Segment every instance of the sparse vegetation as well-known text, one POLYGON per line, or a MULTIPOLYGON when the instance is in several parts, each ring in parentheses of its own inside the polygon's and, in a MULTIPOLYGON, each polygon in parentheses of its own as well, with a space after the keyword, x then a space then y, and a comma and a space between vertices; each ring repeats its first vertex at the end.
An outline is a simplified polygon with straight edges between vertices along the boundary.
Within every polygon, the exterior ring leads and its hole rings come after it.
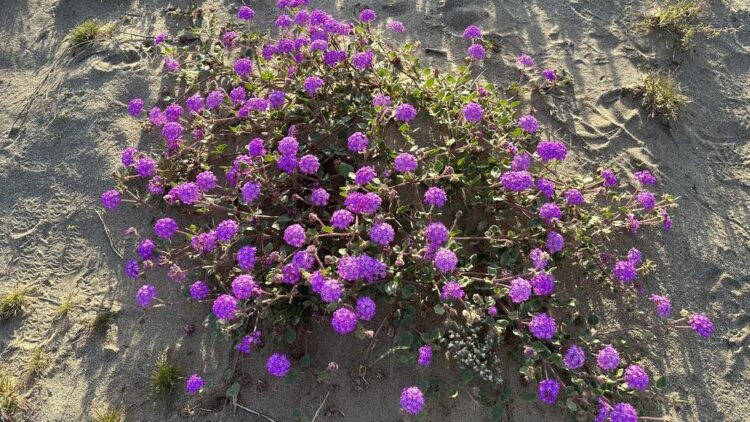
POLYGON ((38 375, 44 372, 49 366, 49 359, 45 352, 42 348, 36 348, 32 353, 26 365, 26 371, 29 376, 33 376, 38 375))
MULTIPOLYGON (((4 421, 6 420, 11 421, 15 420, 15 417, 23 410, 25 403, 18 386, 18 382, 9 375, 7 374, 0 374, 0 420, 4 421)), ((5 371, 5 368, 0 368, 4 371, 5 371)))
POLYGON ((125 412, 122 408, 110 406, 105 409, 95 412, 93 418, 95 422, 125 422, 126 418, 125 412))
POLYGON ((95 40, 111 33, 114 27, 111 23, 105 23, 95 19, 91 19, 85 21, 72 29, 68 35, 68 39, 73 48, 82 46, 95 40))
POLYGON ((54 312, 55 319, 63 318, 69 313, 73 306, 73 302, 72 295, 70 295, 61 302, 56 308, 54 312))
POLYGON ((711 36, 718 34, 718 30, 704 22, 708 14, 708 4, 702 0, 649 0, 648 5, 648 11, 645 18, 641 22, 642 29, 660 29, 670 33, 681 48, 685 49, 689 47, 697 36, 701 34, 711 36))
POLYGON ((151 375, 150 380, 151 388, 154 393, 162 395, 170 394, 176 387, 181 375, 181 369, 176 365, 170 362, 166 356, 161 358, 151 375))
POLYGON ((671 74, 666 73, 659 71, 650 71, 644 75, 640 84, 636 89, 636 94, 641 97, 643 106, 649 110, 652 117, 658 114, 669 118, 676 119, 684 106, 689 102, 689 98, 683 94, 679 85, 671 74))
POLYGON ((13 316, 23 311, 25 306, 29 304, 28 291, 26 287, 18 286, 9 292, 3 295, 0 299, 0 319, 13 316))

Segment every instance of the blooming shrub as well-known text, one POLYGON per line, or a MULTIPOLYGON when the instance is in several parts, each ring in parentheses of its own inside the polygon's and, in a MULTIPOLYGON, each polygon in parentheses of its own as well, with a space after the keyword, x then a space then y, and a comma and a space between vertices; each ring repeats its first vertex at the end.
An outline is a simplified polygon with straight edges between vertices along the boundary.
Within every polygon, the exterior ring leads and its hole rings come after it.
MULTIPOLYGON (((102 194, 102 206, 112 212, 126 202, 160 211, 151 230, 136 235, 134 257, 125 264, 127 276, 143 281, 135 302, 144 309, 155 304, 164 285, 155 271, 162 268, 172 282, 182 285, 192 301, 209 301, 214 324, 235 341, 238 353, 254 355, 262 347, 271 348, 265 365, 270 376, 285 377, 295 365, 277 340, 323 314, 334 332, 346 336, 385 316, 375 303, 389 303, 400 325, 408 327, 418 317, 434 325, 420 337, 405 336, 400 343, 421 367, 432 364, 433 351, 447 350, 447 356, 493 385, 503 381, 496 371, 503 362, 496 345, 510 345, 527 381, 538 383, 537 396, 543 404, 561 403, 578 415, 618 421, 636 421, 636 403, 646 399, 668 401, 662 381, 622 345, 631 327, 610 332, 597 330, 598 316, 578 307, 575 298, 583 287, 591 298, 598 292, 637 297, 654 265, 637 250, 617 252, 610 239, 629 236, 650 225, 671 229, 672 197, 652 192, 658 180, 646 170, 631 181, 620 180, 612 169, 600 169, 592 175, 565 160, 569 152, 565 142, 547 136, 539 121, 523 106, 522 90, 554 86, 558 74, 549 68, 539 71, 530 55, 520 55, 516 62, 524 85, 512 91, 474 80, 486 52, 481 29, 472 25, 463 34, 469 46, 467 62, 449 74, 421 66, 414 44, 393 45, 378 27, 375 12, 365 9, 356 23, 340 22, 321 10, 305 10, 303 1, 281 0, 278 36, 268 37, 251 30, 254 11, 244 5, 228 28, 215 29, 206 13, 195 17, 203 22, 201 37, 183 46, 172 45, 167 37, 157 37, 166 72, 172 74, 184 93, 185 102, 153 107, 144 118, 142 99, 132 100, 127 111, 164 140, 143 150, 125 149, 113 189, 102 194), (425 140, 418 129, 429 124, 439 136, 425 140)), ((647 303, 654 317, 643 321, 647 327, 664 331, 693 328, 701 337, 710 335, 714 327, 706 315, 683 312, 682 318, 671 318, 669 298, 654 294, 647 303)), ((406 413, 416 415, 431 404, 418 386, 405 386, 399 403, 406 413)), ((203 384, 196 374, 185 385, 189 393, 199 392, 203 384)), ((385 31, 403 32, 401 22, 390 22, 385 31)))

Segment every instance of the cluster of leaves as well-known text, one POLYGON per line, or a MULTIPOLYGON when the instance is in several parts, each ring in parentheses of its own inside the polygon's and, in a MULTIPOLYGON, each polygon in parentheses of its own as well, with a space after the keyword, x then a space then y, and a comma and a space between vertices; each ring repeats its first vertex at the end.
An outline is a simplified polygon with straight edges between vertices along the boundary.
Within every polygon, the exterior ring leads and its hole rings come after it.
MULTIPOLYGON (((591 175, 574 165, 560 166, 567 153, 563 143, 545 136, 523 101, 532 89, 555 89, 555 78, 537 76, 528 60, 519 60, 522 81, 505 88, 482 80, 480 55, 448 72, 421 65, 417 43, 394 44, 370 19, 350 25, 327 18, 326 25, 282 22, 280 39, 246 29, 243 22, 219 29, 208 11, 199 11, 191 42, 180 45, 160 40, 166 66, 176 78, 181 99, 219 90, 225 95, 220 107, 200 108, 179 117, 179 123, 193 130, 161 148, 138 152, 135 161, 152 158, 158 162, 154 172, 139 175, 138 164, 127 164, 115 174, 116 189, 105 194, 109 209, 121 201, 158 210, 166 203, 166 214, 181 222, 178 233, 154 240, 158 257, 128 262, 127 272, 136 278, 160 278, 159 268, 168 268, 173 281, 200 280, 211 288, 207 300, 238 293, 231 288, 237 276, 251 274, 260 293, 238 298, 231 316, 211 315, 212 324, 237 341, 261 330, 264 347, 279 350, 296 341, 298 327, 342 309, 352 309, 358 298, 370 296, 395 310, 389 314, 397 325, 399 352, 415 355, 425 344, 438 351, 467 329, 485 345, 473 344, 469 353, 457 346, 447 354, 476 360, 476 350, 497 355, 483 357, 477 368, 481 378, 499 382, 485 364, 504 357, 491 345, 503 344, 513 349, 512 358, 528 381, 556 380, 565 387, 544 402, 561 402, 580 419, 623 402, 651 399, 668 401, 660 381, 637 391, 626 386, 622 371, 599 368, 591 355, 629 332, 597 332, 598 317, 579 306, 572 293, 580 289, 611 291, 634 299, 638 283, 613 271, 625 253, 614 250, 611 241, 647 226, 672 225, 667 211, 676 205, 670 195, 648 203, 651 175, 639 182, 619 182, 611 171, 591 175), (345 258, 367 255, 384 265, 386 273, 372 280, 338 281, 344 290, 337 300, 323 300, 311 284, 316 274, 327 279, 341 278, 345 258), (379 204, 374 212, 353 211, 356 220, 346 228, 334 228, 330 223, 333 212, 348 208, 344 201, 356 192, 377 195, 379 204), (299 154, 315 155, 320 165, 314 172, 283 168, 279 141, 287 136, 299 140, 299 154), (207 171, 224 172, 231 179, 183 203, 175 190, 207 171), (439 265, 425 228, 439 222, 450 231, 440 247, 458 256, 458 264, 439 265), (228 218, 239 225, 238 234, 207 249, 194 241, 228 218), (283 104, 274 108, 259 100, 257 109, 242 109, 251 99, 229 100, 227 94, 241 87, 255 101, 283 91, 283 104), (552 278, 553 286, 535 288, 532 297, 517 298, 510 293, 514 282, 526 283, 539 275, 552 278), (308 45, 313 37, 325 38, 327 51, 339 51, 345 59, 331 63, 308 45), (573 344, 586 350, 585 364, 572 369, 562 358, 573 344), (237 251, 244 246, 256 247, 258 257, 252 269, 238 266, 237 251), (371 227, 385 222, 395 229, 395 236, 384 244, 373 239, 371 227), (394 158, 403 152, 418 158, 418 168, 407 172, 394 168, 394 158), (550 337, 529 329, 541 315, 554 317, 550 337), (364 151, 356 152, 346 145, 354 132, 364 133, 370 141, 364 151), (283 239, 286 229, 296 223, 305 228, 302 244, 283 239), (445 205, 423 199, 426 189, 438 187, 446 194, 445 205), (294 51, 266 54, 273 45, 305 39, 294 51), (376 170, 378 176, 359 185, 355 173, 366 165, 376 170), (248 157, 247 141, 262 138, 265 154, 248 157), (258 183, 261 195, 256 200, 244 198, 242 188, 247 182, 258 183), (513 185, 513 175, 547 183, 546 188, 513 185), (393 111, 407 103, 419 112, 414 120, 393 111), (368 52, 373 62, 364 66, 353 64, 352 56, 368 52), (318 188, 330 194, 323 206, 309 197, 318 188), (253 61, 250 73, 234 69, 239 57, 253 61), (555 203, 562 215, 547 219, 541 209, 555 203), (538 147, 554 140, 555 158, 538 147), (428 331, 415 329, 418 318, 433 325, 428 331), (311 264, 290 268, 301 253, 311 264), (313 76, 323 83, 310 91, 306 79, 313 76), (480 118, 466 111, 470 104, 482 110, 480 118)), ((155 372, 151 385, 159 391, 171 391, 180 375, 168 365, 155 372)), ((640 321, 664 331, 684 328, 683 318, 655 320, 649 316, 640 321)), ((639 257, 628 262, 641 278, 655 267, 639 257)), ((153 109, 145 130, 166 125, 160 109, 153 109)), ((138 301, 147 308, 156 292, 150 284, 138 301)), ((620 348, 622 362, 633 362, 625 348, 620 348)), ((363 332, 368 318, 361 318, 357 330, 363 332)), ((131 231, 141 243, 146 237, 131 231)), ((470 37, 473 46, 482 37, 470 37)))

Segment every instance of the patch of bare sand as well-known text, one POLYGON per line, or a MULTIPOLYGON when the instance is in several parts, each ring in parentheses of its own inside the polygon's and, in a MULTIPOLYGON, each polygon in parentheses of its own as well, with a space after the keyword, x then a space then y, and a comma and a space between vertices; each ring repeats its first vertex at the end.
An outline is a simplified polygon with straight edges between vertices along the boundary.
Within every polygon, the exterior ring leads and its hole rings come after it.
MULTIPOLYGON (((137 285, 127 280, 94 209, 124 146, 148 148, 155 138, 143 136, 123 114, 125 102, 138 95, 151 105, 167 93, 154 59, 139 52, 138 39, 120 35, 118 43, 90 49, 71 60, 61 59, 64 35, 86 17, 118 22, 125 32, 148 35, 165 28, 178 32, 180 19, 167 18, 167 5, 186 8, 188 1, 133 0, 0 0, 0 94, 6 101, 0 111, 0 222, 0 293, 17 284, 30 285, 36 298, 25 316, 0 323, 0 362, 18 374, 30 351, 42 346, 53 363, 27 390, 31 408, 26 420, 43 421, 84 420, 104 404, 123 405, 132 420, 178 420, 185 405, 196 405, 194 420, 248 420, 248 413, 232 414, 219 398, 199 402, 179 394, 173 402, 154 400, 148 393, 148 376, 156 359, 167 350, 185 370, 205 373, 209 392, 222 396, 224 370, 231 364, 230 345, 202 326, 203 305, 187 305, 177 288, 162 290, 163 301, 180 305, 157 307, 145 313, 132 306, 137 285), (86 336, 86 323, 103 308, 120 311, 105 335, 86 336), (67 318, 53 321, 55 304, 72 294, 76 305, 67 318), (31 95, 36 98, 20 121, 16 119, 31 95), (195 334, 186 335, 186 325, 195 325, 195 334)), ((742 0, 712 2, 714 25, 731 29, 715 39, 701 40, 687 52, 675 51, 664 36, 633 33, 631 29, 639 1, 557 0, 376 0, 370 4, 381 17, 405 21, 408 32, 402 37, 421 41, 423 46, 446 51, 446 55, 427 54, 427 60, 446 68, 463 59, 465 46, 459 35, 467 24, 480 24, 495 44, 494 54, 485 64, 484 77, 494 81, 514 79, 513 56, 530 52, 541 65, 568 70, 575 84, 563 93, 532 99, 540 118, 574 146, 577 160, 592 167, 606 161, 630 173, 646 165, 659 174, 664 189, 682 197, 673 232, 637 244, 661 266, 647 284, 647 291, 670 293, 675 307, 705 309, 716 319, 717 331, 709 342, 690 336, 662 338, 648 349, 647 356, 688 404, 677 417, 682 420, 745 421, 750 413, 748 250, 750 246, 750 119, 750 7, 742 0), (693 101, 669 128, 648 117, 627 92, 649 66, 674 71, 693 101)), ((275 384, 265 377, 259 358, 243 359, 241 402, 280 421, 291 421, 296 409, 311 418, 328 391, 332 391, 318 420, 399 421, 397 402, 401 387, 428 376, 456 377, 450 370, 422 373, 386 357, 363 382, 356 374, 369 342, 333 336, 323 323, 306 337, 312 358, 309 369, 301 369, 297 384, 275 384), (320 371, 333 360, 340 369, 320 380, 320 371)), ((445 421, 489 420, 489 411, 461 394, 460 399, 431 405, 426 419, 445 421)), ((516 399, 506 408, 510 421, 566 420, 561 412, 516 399)), ((151 222, 148 212, 120 213, 115 218, 105 217, 118 251, 126 249, 119 233, 130 225, 144 230, 151 222)), ((338 16, 352 16, 363 6, 354 1, 314 2, 314 6, 333 8, 338 16)), ((251 3, 258 13, 257 25, 270 23, 276 13, 270 1, 251 3)), ((514 392, 533 390, 519 383, 510 363, 506 375, 514 392)), ((386 350, 394 338, 384 335, 372 356, 386 350)), ((205 2, 221 11, 233 7, 231 2, 205 2)))

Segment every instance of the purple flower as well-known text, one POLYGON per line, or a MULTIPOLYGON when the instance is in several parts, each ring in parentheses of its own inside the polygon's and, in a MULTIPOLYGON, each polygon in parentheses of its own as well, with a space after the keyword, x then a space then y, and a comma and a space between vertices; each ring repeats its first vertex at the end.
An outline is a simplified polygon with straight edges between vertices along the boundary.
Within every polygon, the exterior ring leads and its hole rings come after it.
POLYGON ((364 133, 360 132, 356 132, 348 137, 347 144, 349 150, 353 152, 362 153, 366 150, 369 144, 369 139, 364 133))
POLYGON ((442 207, 446 204, 447 200, 447 195, 445 191, 441 188, 437 187, 429 187, 425 193, 423 199, 425 204, 432 206, 438 207, 438 208, 442 207))
POLYGON ((239 224, 234 220, 224 220, 216 226, 216 235, 218 240, 224 242, 231 242, 237 234, 239 229, 239 224))
POLYGON ((531 166, 533 158, 530 154, 525 152, 523 153, 515 154, 511 163, 511 171, 527 171, 531 166))
POLYGON ((370 214, 376 212, 382 203, 382 199, 377 194, 370 192, 363 194, 359 192, 352 192, 345 198, 344 204, 349 211, 359 214, 370 214))
POLYGON ((528 281, 524 279, 519 277, 511 281, 511 285, 508 294, 511 299, 514 303, 522 303, 528 300, 530 296, 531 292, 531 285, 528 281))
POLYGON ((301 247, 304 243, 306 239, 305 230, 302 225, 298 224, 294 224, 289 226, 285 229, 283 237, 285 242, 289 245, 297 248, 301 247))
POLYGON ((370 50, 364 52, 360 52, 353 55, 351 60, 354 67, 359 70, 363 70, 372 67, 373 59, 375 54, 370 50))
POLYGON ((292 265, 299 268, 303 269, 308 270, 314 265, 315 259, 314 254, 309 253, 305 250, 295 252, 293 256, 292 261, 292 265))
POLYGON ((261 338, 261 332, 257 330, 248 335, 244 336, 241 340, 234 348, 243 354, 248 354, 256 347, 260 344, 261 338))
POLYGON ((263 143, 263 139, 259 138, 255 138, 250 141, 247 147, 250 157, 263 157, 266 153, 263 143))
POLYGON ((178 284, 182 283, 187 277, 188 273, 187 271, 183 270, 178 266, 176 264, 172 264, 169 269, 167 273, 168 278, 174 282, 178 284))
POLYGON ((172 237, 178 229, 177 223, 172 219, 167 217, 157 220, 154 225, 154 230, 157 236, 162 239, 168 239, 172 237))
POLYGON ((692 314, 689 319, 689 323, 693 330, 701 336, 705 337, 709 337, 712 333, 714 329, 712 321, 704 314, 692 314))
POLYGON ((251 246, 244 246, 238 250, 237 255, 237 261, 240 268, 247 271, 252 270, 254 266, 256 258, 256 248, 251 246))
POLYGON ((234 63, 234 69, 236 74, 242 78, 247 78, 253 70, 253 64, 249 59, 245 58, 238 58, 234 63))
POLYGON ((544 340, 551 339, 555 335, 556 329, 556 321, 546 313, 539 313, 532 317, 531 321, 529 323, 529 328, 532 335, 536 338, 544 340))
POLYGON ((177 185, 172 188, 169 193, 170 196, 177 199, 182 203, 188 205, 193 204, 197 202, 201 199, 201 191, 199 187, 196 183, 190 182, 186 182, 177 185))
POLYGON ((483 60, 486 56, 486 51, 484 47, 480 44, 473 44, 467 48, 467 53, 469 58, 473 60, 483 60))
POLYGON ((198 114, 203 110, 204 106, 204 99, 198 92, 187 99, 186 103, 190 112, 198 114))
POLYGON ((335 311, 334 312, 331 320, 331 324, 335 332, 339 334, 344 335, 348 334, 352 332, 356 329, 357 321, 357 317, 354 311, 347 308, 340 308, 335 311))
POLYGON ((616 279, 623 283, 628 284, 632 282, 637 276, 637 271, 633 263, 628 261, 618 261, 615 265, 613 269, 613 273, 616 279))
POLYGON ((316 76, 310 76, 305 79, 303 86, 307 94, 311 96, 315 95, 319 89, 325 85, 325 82, 320 78, 316 76))
POLYGON ((400 404, 402 409, 408 414, 413 416, 418 414, 424 409, 424 396, 421 390, 415 386, 410 387, 403 388, 400 398, 400 404))
POLYGON ((556 402, 557 398, 560 388, 560 384, 557 380, 551 379, 546 379, 541 381, 540 382, 538 388, 538 396, 541 401, 548 404, 553 404, 556 402))
POLYGON ((281 139, 278 144, 277 148, 280 153, 285 156, 296 156, 299 147, 299 143, 294 136, 288 136, 281 139))
POLYGON ((347 52, 336 50, 331 50, 333 51, 328 51, 324 53, 323 61, 326 65, 330 67, 334 67, 345 60, 346 60, 347 56, 347 52))
POLYGON ((152 285, 144 285, 140 287, 136 294, 136 301, 139 306, 145 309, 150 306, 152 301, 156 298, 157 294, 156 288, 152 285))
POLYGON ((376 305, 374 301, 368 296, 362 296, 357 299, 356 306, 356 314, 358 319, 365 321, 370 321, 374 316, 376 312, 376 305))
POLYGON ((299 11, 298 11, 296 15, 294 17, 294 23, 299 26, 306 26, 310 21, 310 14, 307 10, 303 9, 299 11))
POLYGON ((651 186, 655 185, 657 182, 656 178, 647 170, 642 170, 634 174, 635 179, 642 185, 647 186, 645 185, 651 186))
POLYGON ((300 280, 301 276, 300 268, 292 264, 287 264, 282 267, 282 277, 281 282, 288 285, 293 285, 297 284, 300 280))
POLYGON ((487 310, 488 315, 492 316, 493 317, 497 315, 497 308, 494 306, 489 306, 487 310))
POLYGON ((211 110, 216 108, 223 103, 224 99, 224 92, 219 90, 215 90, 208 94, 206 101, 206 107, 211 110))
POLYGON ((634 266, 636 266, 640 265, 642 261, 642 257, 641 253, 638 249, 634 248, 631 248, 628 252, 627 257, 627 261, 631 262, 634 266))
POLYGON ((275 22, 275 26, 278 27, 283 28, 291 26, 292 22, 293 22, 292 18, 288 15, 284 14, 278 16, 275 22))
POLYGON ((541 206, 538 213, 539 217, 547 223, 549 224, 556 220, 562 219, 562 213, 559 207, 555 203, 549 202, 551 203, 546 203, 541 206))
POLYGON ((557 141, 541 141, 537 146, 536 152, 540 157, 545 162, 553 160, 557 160, 562 161, 566 158, 567 154, 567 148, 564 143, 557 141))
POLYGON ((530 172, 524 171, 510 171, 502 174, 501 177, 501 181, 505 189, 511 191, 518 192, 526 190, 533 186, 533 178, 530 172))
POLYGON ((524 131, 528 133, 535 133, 539 130, 539 125, 537 120, 534 116, 528 115, 524 115, 518 119, 518 126, 524 131))
POLYGON ((618 180, 616 175, 613 170, 609 169, 605 169, 601 171, 600 175, 603 180, 603 185, 606 189, 606 187, 612 187, 618 185, 618 180))
POLYGON ((536 187, 542 194, 546 198, 551 198, 555 196, 555 183, 550 180, 542 178, 538 178, 534 183, 536 187))
POLYGON ((196 251, 202 254, 209 253, 213 251, 217 245, 217 241, 216 237, 215 232, 211 231, 211 232, 204 233, 191 237, 191 247, 196 251))
POLYGON ((154 36, 154 43, 155 45, 159 45, 163 43, 169 37, 169 33, 165 31, 159 33, 154 36))
POLYGON ((166 123, 167 120, 165 115, 161 111, 159 107, 153 107, 149 112, 149 120, 153 126, 161 126, 166 123))
POLYGON ((364 279, 369 282, 373 282, 386 277, 387 273, 387 269, 386 265, 377 259, 366 255, 358 256, 345 256, 340 259, 338 263, 338 273, 341 278, 348 281, 354 281, 364 279))
POLYGON ((365 9, 361 11, 359 16, 359 20, 364 23, 370 22, 376 19, 377 17, 376 13, 373 10, 369 9, 365 9))
POLYGON ((442 273, 446 273, 454 271, 456 267, 458 261, 457 257, 455 253, 449 249, 445 248, 439 248, 435 253, 433 263, 438 271, 442 273))
POLYGON ((626 368, 624 375, 625 381, 630 389, 643 391, 648 389, 649 385, 649 377, 646 371, 641 367, 637 365, 631 365, 626 368))
POLYGON ((267 101, 268 105, 273 109, 278 109, 282 108, 285 102, 285 92, 278 90, 273 90, 268 96, 267 101))
POLYGON ((140 267, 137 260, 133 259, 131 259, 126 262, 125 269, 124 268, 126 276, 131 278, 136 279, 140 273, 140 267))
POLYGON ((405 28, 402 22, 393 20, 387 23, 386 27, 396 33, 401 33, 405 32, 405 28))
POLYGON ((331 278, 325 280, 320 290, 320 296, 323 301, 327 303, 331 303, 336 302, 340 299, 344 292, 344 288, 338 280, 331 278))
POLYGON ((154 176, 154 177, 150 179, 147 188, 149 192, 153 195, 162 195, 164 192, 164 180, 158 176, 154 176))
POLYGON ((482 34, 481 30, 478 26, 474 25, 470 25, 465 28, 465 29, 463 33, 463 38, 468 39, 481 38, 482 34))
POLYGON ((133 98, 129 103, 128 107, 128 111, 132 117, 138 117, 142 111, 143 107, 143 100, 140 98, 133 98))
POLYGON ((394 118, 398 121, 407 123, 413 120, 416 117, 417 111, 411 104, 405 103, 399 105, 396 109, 394 113, 394 118))
POLYGON ((449 238, 449 232, 443 223, 439 222, 435 223, 432 223, 425 227, 424 232, 425 238, 427 239, 427 243, 431 246, 436 247, 440 246, 447 242, 449 238))
POLYGON ((212 310, 214 314, 219 320, 228 321, 237 318, 236 314, 237 308, 237 303, 236 299, 232 296, 227 294, 223 294, 216 298, 212 306, 212 310))
POLYGON ((247 6, 241 6, 238 10, 236 16, 238 19, 248 21, 253 19, 255 15, 255 13, 253 9, 247 6))
POLYGON ((326 205, 331 195, 323 188, 317 188, 312 190, 310 198, 311 202, 314 206, 318 206, 321 207, 326 205))
POLYGON ((171 104, 165 108, 164 114, 168 121, 175 122, 179 121, 183 113, 183 108, 178 104, 171 104))
POLYGON ((657 313, 661 317, 668 317, 671 312, 671 304, 669 299, 665 296, 656 295, 652 295, 648 298, 655 304, 657 313))
POLYGON ((124 167, 129 167, 136 163, 135 162, 135 158, 138 153, 137 149, 132 147, 127 147, 122 151, 121 156, 121 161, 124 167))
POLYGON ((241 35, 234 31, 227 31, 222 34, 222 45, 229 50, 233 49, 236 45, 236 41, 241 35))
POLYGON ((179 61, 176 60, 170 57, 165 57, 164 60, 164 66, 168 71, 172 72, 176 72, 180 71, 181 67, 179 61))
POLYGON ((549 253, 553 254, 563 250, 565 245, 564 237, 558 233, 554 231, 550 231, 547 236, 545 245, 549 253))
POLYGON ((671 217, 667 214, 665 210, 662 209, 661 212, 663 216, 663 228, 666 232, 667 231, 671 230, 672 226, 672 221, 671 217))
POLYGON ((636 234, 638 233, 640 227, 640 223, 635 217, 633 214, 628 214, 626 217, 627 226, 631 233, 636 234))
POLYGON ((337 210, 332 214, 330 222, 331 222, 331 226, 337 229, 344 229, 348 227, 352 224, 354 220, 354 216, 350 212, 346 210, 337 210))
POLYGON ((533 287, 535 294, 539 296, 547 296, 554 292, 555 288, 554 278, 550 273, 544 272, 536 273, 531 280, 531 284, 533 287))
POLYGON ((201 191, 206 192, 211 190, 215 188, 218 182, 217 178, 212 171, 203 171, 196 176, 196 183, 198 187, 201 191))
POLYGON ((571 345, 563 358, 563 362, 567 368, 572 370, 579 369, 584 365, 585 361, 585 351, 580 347, 576 345, 571 345))
POLYGON ((375 223, 370 230, 370 239, 377 244, 382 246, 386 246, 392 242, 394 238, 395 233, 393 227, 387 223, 382 222, 378 223, 375 223))
POLYGON ((417 361, 418 365, 425 367, 429 367, 431 363, 432 355, 432 348, 428 345, 424 345, 419 348, 418 353, 418 359, 417 361))
POLYGON ((190 394, 194 394, 200 392, 204 385, 204 381, 201 377, 196 374, 193 374, 187 379, 185 387, 185 391, 190 394))
POLYGON ((314 174, 319 170, 320 164, 318 158, 313 155, 309 154, 300 158, 298 165, 301 172, 307 174, 314 174))
POLYGON ((608 345, 599 351, 597 358, 597 364, 602 370, 609 371, 615 370, 619 366, 620 358, 618 351, 610 345, 608 345))
POLYGON ((529 252, 529 257, 532 262, 532 266, 535 270, 539 271, 546 268, 549 257, 549 255, 545 253, 542 249, 538 248, 534 248, 529 252))
POLYGON ((553 82, 557 79, 557 75, 555 70, 551 69, 543 69, 541 73, 542 77, 546 79, 548 81, 553 82))
POLYGON ((101 198, 101 203, 104 208, 110 210, 117 208, 121 201, 121 195, 119 191, 115 189, 102 193, 101 198))
POLYGON ((655 198, 653 193, 645 191, 637 192, 636 199, 638 202, 646 211, 650 211, 654 209, 655 203, 655 198))
POLYGON ((412 155, 408 153, 401 153, 396 156, 394 162, 394 166, 395 170, 399 173, 408 173, 413 172, 417 169, 418 163, 416 158, 412 155))
POLYGON ((391 103, 391 99, 389 96, 381 94, 377 94, 373 96, 372 104, 373 106, 378 107, 386 107, 390 105, 391 103))
POLYGON ((244 300, 255 296, 259 296, 263 293, 260 288, 251 275, 243 274, 235 277, 232 282, 231 286, 233 295, 240 300, 244 300))
POLYGON ((284 377, 289 371, 291 367, 291 363, 286 355, 278 353, 274 353, 267 359, 266 366, 267 372, 271 375, 277 377, 284 377))
POLYGON ((567 204, 572 206, 584 204, 585 203, 585 199, 581 193, 581 192, 575 189, 569 189, 563 192, 563 196, 566 200, 567 204))
POLYGON ((230 94, 230 99, 234 105, 244 104, 247 94, 247 92, 245 88, 241 86, 233 88, 230 94))
POLYGON ((139 242, 136 252, 143 260, 151 259, 153 256, 153 252, 157 245, 150 239, 144 239, 139 242))
POLYGON ((328 44, 326 40, 321 39, 317 39, 317 40, 312 41, 310 45, 310 50, 313 51, 326 51, 328 47, 328 44))
POLYGON ((256 200, 260 195, 261 188, 261 184, 256 182, 246 182, 242 187, 241 192, 243 201, 248 204, 256 200))
POLYGON ((516 63, 519 67, 526 68, 533 68, 535 67, 535 63, 533 59, 533 58, 528 55, 524 54, 525 55, 521 55, 516 58, 516 63))
POLYGON ((611 422, 638 422, 638 417, 636 409, 631 405, 627 403, 617 403, 612 409, 610 414, 611 422))
POLYGON ((459 283, 455 281, 450 281, 445 283, 442 289, 440 296, 442 300, 446 300, 461 299, 466 295, 459 283))
POLYGON ((189 287, 189 291, 192 299, 197 300, 201 300, 205 299, 209 296, 210 290, 208 286, 202 281, 197 281, 189 287))
POLYGON ((464 106, 462 110, 463 116, 467 121, 472 122, 478 122, 482 120, 484 116, 483 108, 478 103, 470 102, 464 106))
POLYGON ((164 125, 163 131, 162 129, 162 134, 167 141, 175 141, 181 137, 183 132, 183 127, 179 123, 175 122, 169 122, 164 125))
POLYGON ((377 177, 377 173, 373 167, 369 166, 365 166, 358 169, 355 173, 355 183, 361 186, 365 185, 369 183, 377 177))

